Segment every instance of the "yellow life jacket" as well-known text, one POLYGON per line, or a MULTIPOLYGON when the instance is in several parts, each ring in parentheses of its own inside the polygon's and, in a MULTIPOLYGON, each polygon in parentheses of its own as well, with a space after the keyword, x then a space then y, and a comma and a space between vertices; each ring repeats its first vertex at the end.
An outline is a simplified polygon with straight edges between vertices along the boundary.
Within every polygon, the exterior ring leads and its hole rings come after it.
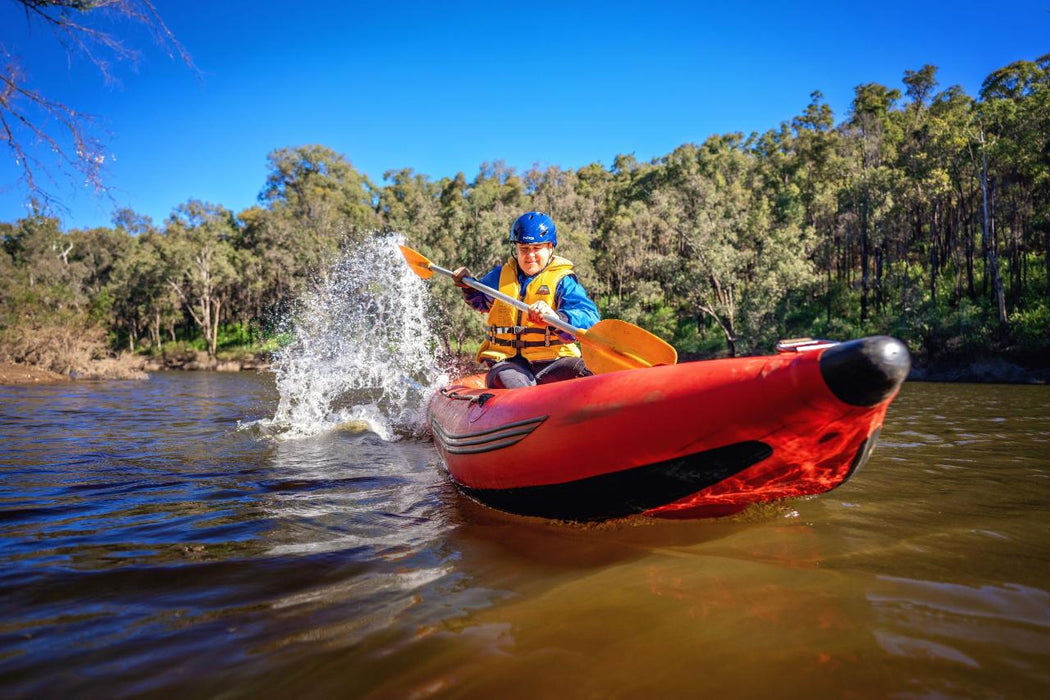
MULTIPOLYGON (((580 357, 580 351, 574 342, 564 340, 554 327, 530 322, 527 314, 502 301, 495 300, 488 314, 488 327, 486 337, 477 354, 477 362, 488 361, 498 362, 519 354, 531 362, 554 360, 561 357, 580 357)), ((553 255, 548 265, 528 283, 523 296, 518 281, 518 267, 515 258, 511 257, 502 267, 498 290, 529 305, 544 300, 556 312, 555 297, 558 283, 573 271, 573 264, 565 258, 553 255)))

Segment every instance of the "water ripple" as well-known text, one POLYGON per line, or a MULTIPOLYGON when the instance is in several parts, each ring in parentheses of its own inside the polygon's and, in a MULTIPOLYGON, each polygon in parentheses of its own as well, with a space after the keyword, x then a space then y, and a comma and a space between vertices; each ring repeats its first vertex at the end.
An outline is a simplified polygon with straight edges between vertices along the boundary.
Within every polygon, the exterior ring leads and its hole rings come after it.
POLYGON ((0 388, 0 688, 11 697, 225 696, 282 697, 316 693, 405 698, 434 689, 480 697, 519 687, 543 696, 680 696, 738 688, 741 695, 837 696, 849 687, 877 697, 1041 697, 1050 683, 1050 564, 1044 536, 1050 529, 1050 467, 1043 448, 1050 429, 1050 390, 1032 386, 1003 390, 908 385, 890 411, 879 448, 861 473, 834 493, 755 510, 737 519, 697 522, 626 521, 585 528, 501 515, 475 504, 451 487, 429 441, 407 437, 387 441, 360 424, 292 439, 274 439, 257 425, 272 416, 280 397, 270 375, 162 374, 145 382, 0 388))

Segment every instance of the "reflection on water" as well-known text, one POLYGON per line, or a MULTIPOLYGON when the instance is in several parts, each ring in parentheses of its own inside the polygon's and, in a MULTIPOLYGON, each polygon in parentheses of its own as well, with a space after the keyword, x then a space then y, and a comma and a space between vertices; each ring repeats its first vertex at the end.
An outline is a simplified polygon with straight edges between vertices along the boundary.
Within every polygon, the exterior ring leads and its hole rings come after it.
POLYGON ((266 375, 156 374, 149 382, 0 387, 0 683, 5 696, 242 694, 269 697, 338 695, 386 697, 445 695, 487 696, 802 695, 1031 697, 1050 687, 1050 451, 1050 388, 908 384, 888 415, 879 449, 855 479, 826 496, 752 508, 736 518, 671 523, 636 519, 583 527, 503 515, 468 501, 449 485, 430 442, 414 439, 388 441, 354 423, 296 440, 277 441, 244 426, 273 415, 279 396, 266 375))

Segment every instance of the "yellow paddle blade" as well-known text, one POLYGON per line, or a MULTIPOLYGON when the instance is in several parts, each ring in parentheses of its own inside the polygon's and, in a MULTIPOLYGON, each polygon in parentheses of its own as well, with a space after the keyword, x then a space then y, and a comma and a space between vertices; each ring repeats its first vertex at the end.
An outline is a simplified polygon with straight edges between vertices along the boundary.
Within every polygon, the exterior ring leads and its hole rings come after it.
POLYGON ((674 365, 677 361, 677 353, 674 347, 653 334, 637 326, 618 319, 607 319, 599 322, 586 331, 578 334, 585 364, 595 374, 663 365, 674 365))
POLYGON ((409 266, 418 276, 424 279, 429 279, 433 274, 430 261, 419 253, 411 249, 404 246, 399 247, 409 266))

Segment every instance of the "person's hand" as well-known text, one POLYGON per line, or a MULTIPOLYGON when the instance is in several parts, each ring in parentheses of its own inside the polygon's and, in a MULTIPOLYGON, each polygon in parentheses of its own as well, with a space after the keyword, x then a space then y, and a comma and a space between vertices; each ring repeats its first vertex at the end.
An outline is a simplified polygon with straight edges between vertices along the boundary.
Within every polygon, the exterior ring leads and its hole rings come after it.
POLYGON ((474 277, 468 267, 460 267, 453 271, 452 276, 456 285, 462 288, 468 288, 470 287, 461 281, 465 278, 472 278, 474 277))
POLYGON ((530 321, 534 323, 545 323, 543 316, 556 316, 554 311, 545 301, 537 301, 530 306, 528 313, 530 321))

